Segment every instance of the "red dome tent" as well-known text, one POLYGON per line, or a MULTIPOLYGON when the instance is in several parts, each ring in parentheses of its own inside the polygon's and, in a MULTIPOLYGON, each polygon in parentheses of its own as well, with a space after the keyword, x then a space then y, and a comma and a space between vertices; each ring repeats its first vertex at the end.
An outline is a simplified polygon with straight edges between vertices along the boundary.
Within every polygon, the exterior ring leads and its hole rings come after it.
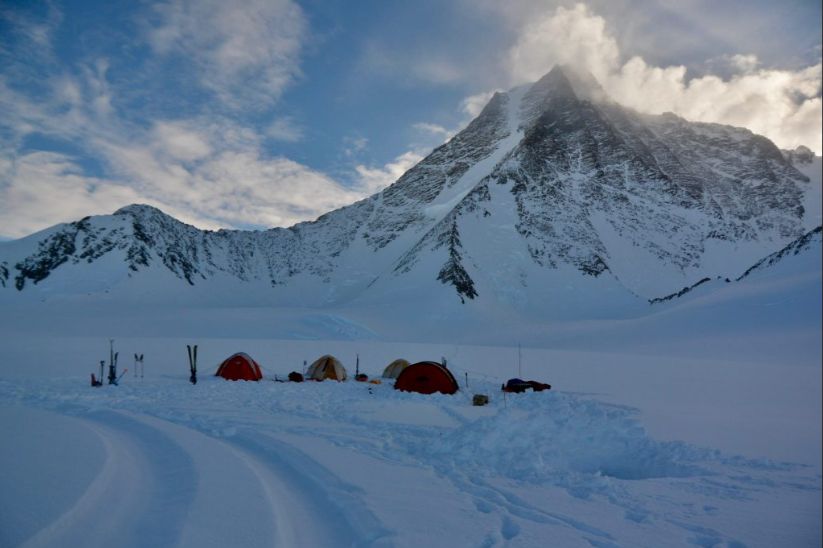
POLYGON ((247 380, 256 381, 263 378, 260 366, 248 355, 241 352, 233 355, 228 358, 219 366, 215 375, 220 376, 228 380, 247 380))
POLYGON ((455 394, 458 390, 458 385, 452 373, 444 366, 436 362, 424 361, 407 366, 399 375, 393 387, 398 390, 428 394, 439 392, 445 394, 455 394))

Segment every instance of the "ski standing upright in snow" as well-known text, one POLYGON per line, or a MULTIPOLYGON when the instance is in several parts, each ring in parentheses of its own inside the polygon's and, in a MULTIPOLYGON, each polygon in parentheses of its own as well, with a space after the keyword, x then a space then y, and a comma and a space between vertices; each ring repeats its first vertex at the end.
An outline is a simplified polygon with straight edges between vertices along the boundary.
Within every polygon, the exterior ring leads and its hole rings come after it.
POLYGON ((108 381, 109 385, 117 385, 119 380, 116 369, 119 352, 114 352, 113 347, 113 339, 110 339, 110 359, 108 381))
POLYGON ((190 367, 190 381, 193 385, 197 383, 197 371, 196 367, 197 357, 197 345, 192 346, 187 344, 188 355, 190 367))

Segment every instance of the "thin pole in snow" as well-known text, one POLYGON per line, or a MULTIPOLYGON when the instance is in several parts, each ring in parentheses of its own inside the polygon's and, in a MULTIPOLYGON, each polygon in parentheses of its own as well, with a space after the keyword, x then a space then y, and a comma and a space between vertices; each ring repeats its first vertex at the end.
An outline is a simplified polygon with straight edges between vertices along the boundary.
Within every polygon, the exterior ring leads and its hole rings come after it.
POLYGON ((141 380, 144 376, 143 354, 138 354, 134 353, 134 357, 135 365, 134 363, 135 373, 135 379, 138 375, 138 368, 140 368, 140 376, 141 380))
POLYGON ((356 376, 359 375, 359 354, 356 354, 356 376))

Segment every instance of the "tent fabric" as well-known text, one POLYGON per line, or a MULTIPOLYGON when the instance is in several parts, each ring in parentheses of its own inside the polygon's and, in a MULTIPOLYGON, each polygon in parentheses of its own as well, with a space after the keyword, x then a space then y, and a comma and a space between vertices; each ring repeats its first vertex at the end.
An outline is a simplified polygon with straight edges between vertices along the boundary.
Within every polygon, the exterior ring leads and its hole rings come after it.
POLYGON ((410 365, 408 361, 404 359, 397 359, 387 365, 383 372, 382 377, 390 379, 396 379, 404 369, 410 365))
POLYGON ((316 380, 321 381, 327 379, 342 381, 346 381, 347 375, 346 370, 340 361, 331 355, 324 355, 310 365, 306 373, 306 380, 316 380))
POLYGON ((247 380, 256 381, 263 378, 262 371, 258 363, 253 360, 249 355, 241 352, 231 356, 221 363, 214 375, 220 376, 228 380, 247 380))
POLYGON ((443 365, 436 362, 425 361, 410 365, 401 372, 396 381, 394 387, 398 390, 428 394, 439 392, 445 394, 455 394, 458 390, 458 385, 452 373, 443 365))

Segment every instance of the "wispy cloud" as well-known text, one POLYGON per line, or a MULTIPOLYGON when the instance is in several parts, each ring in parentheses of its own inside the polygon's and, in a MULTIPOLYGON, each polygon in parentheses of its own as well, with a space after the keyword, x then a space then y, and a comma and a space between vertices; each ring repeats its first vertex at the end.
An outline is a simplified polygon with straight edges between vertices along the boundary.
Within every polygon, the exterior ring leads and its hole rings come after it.
POLYGON ((343 154, 348 158, 356 158, 361 153, 367 149, 368 145, 368 138, 356 135, 345 136, 343 140, 343 154))
POLYGON ((154 5, 159 21, 149 29, 148 40, 155 52, 164 55, 182 55, 187 61, 195 64, 202 84, 215 93, 223 104, 232 108, 247 108, 255 104, 267 106, 277 101, 285 89, 300 73, 300 55, 309 29, 301 7, 289 0, 240 0, 229 2, 217 0, 171 0, 154 5))
POLYGON ((467 97, 462 100, 460 104, 460 110, 470 118, 468 119, 472 119, 479 115, 487 103, 490 101, 496 90, 488 91, 478 93, 467 97))
POLYGON ((419 122, 412 125, 413 129, 438 138, 447 139, 453 136, 454 132, 438 124, 423 122, 419 122))
MULTIPOLYGON (((0 161, 0 234, 18 237, 60 221, 68 221, 90 214, 108 213, 127 204, 137 202, 152 204, 190 223, 206 228, 239 226, 250 227, 288 226, 360 199, 373 190, 373 182, 367 181, 353 188, 347 187, 324 174, 287 158, 267 155, 255 141, 256 134, 227 121, 215 123, 198 120, 156 121, 150 129, 140 132, 135 127, 130 134, 91 127, 83 131, 83 141, 96 149, 98 156, 107 166, 108 177, 91 176, 79 160, 69 155, 47 152, 19 153, 0 161)), ((60 129, 52 126, 52 133, 60 129)))
POLYGON ((270 138, 278 141, 294 143, 303 140, 304 136, 304 129, 296 123, 291 117, 282 117, 274 120, 268 127, 265 132, 266 136, 270 138))
MULTIPOLYGON (((347 186, 314 169, 267 150, 266 140, 296 142, 303 138, 303 130, 290 116, 282 116, 265 125, 250 125, 231 115, 237 109, 251 113, 271 106, 300 73, 299 56, 308 29, 301 9, 289 0, 234 3, 174 0, 154 5, 157 18, 146 34, 157 56, 181 56, 196 67, 203 86, 214 93, 226 108, 181 117, 157 116, 135 120, 117 109, 124 90, 111 83, 112 61, 104 57, 87 58, 73 67, 56 71, 43 82, 43 92, 34 97, 0 74, 0 109, 5 113, 0 122, 0 235, 18 237, 58 222, 72 220, 90 214, 108 213, 135 201, 154 205, 183 220, 204 228, 289 226, 362 198, 370 187, 367 183, 347 186), (58 150, 30 150, 24 143, 39 135, 70 146, 77 154, 58 150)), ((50 47, 50 37, 30 26, 28 30, 43 47, 50 47)))
MULTIPOLYGON (((11 5, 5 6, 0 4, 0 22, 9 25, 4 29, 10 34, 16 35, 26 46, 22 53, 29 58, 53 58, 53 37, 55 29, 59 26, 63 19, 63 12, 53 3, 47 3, 42 6, 30 6, 38 9, 41 13, 37 14, 15 9, 11 5)), ((0 37, 0 52, 4 49, 4 41, 13 37, 11 36, 0 37)))
POLYGON ((129 186, 115 181, 87 175, 75 159, 67 155, 48 152, 34 152, 0 160, 0 180, 3 184, 0 190, 0 234, 9 237, 21 237, 59 222, 66 222, 79 219, 87 215, 109 213, 125 204, 149 200, 129 186))
POLYGON ((393 183, 412 167, 424 158, 426 150, 410 150, 398 156, 391 161, 381 166, 369 166, 360 164, 355 167, 358 177, 358 184, 357 189, 364 195, 369 195, 379 191, 393 183))

